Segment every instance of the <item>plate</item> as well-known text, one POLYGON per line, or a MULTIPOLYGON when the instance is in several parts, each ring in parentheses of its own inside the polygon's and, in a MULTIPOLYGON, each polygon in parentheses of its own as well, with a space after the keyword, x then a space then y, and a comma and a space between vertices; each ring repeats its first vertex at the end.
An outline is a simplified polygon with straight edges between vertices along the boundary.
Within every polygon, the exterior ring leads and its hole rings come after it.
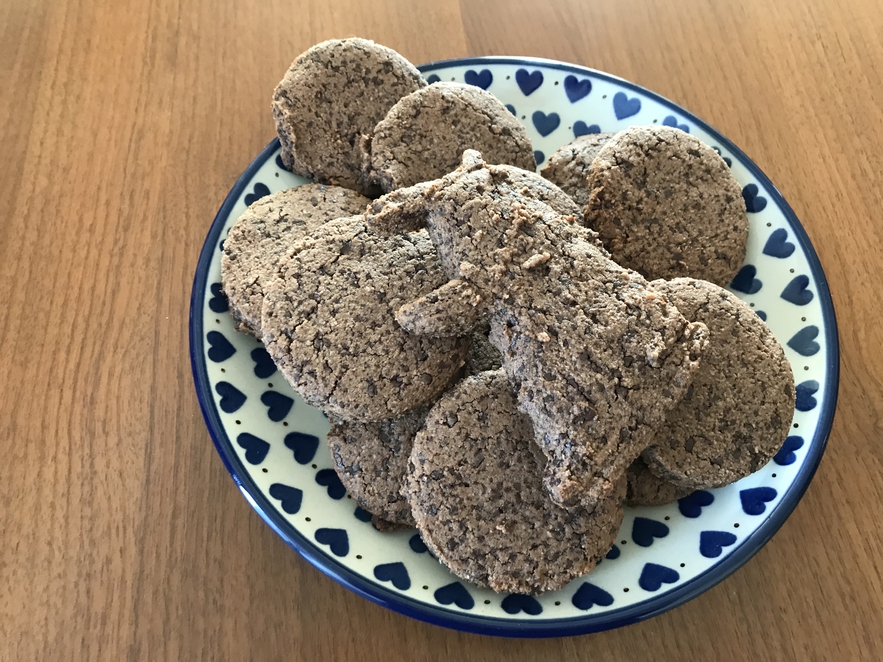
POLYGON ((823 454, 833 419, 837 396, 839 355, 835 315, 824 273, 807 235, 781 194, 750 159, 717 131, 677 105, 634 84, 583 67, 541 59, 498 57, 442 61, 419 67, 429 81, 456 81, 477 85, 496 95, 528 128, 540 165, 557 148, 583 133, 616 131, 631 125, 664 124, 686 130, 719 150, 742 187, 750 224, 746 263, 729 288, 763 317, 785 349, 796 377, 797 395, 792 430, 781 451, 766 467, 734 484, 714 491, 699 491, 667 507, 628 508, 615 546, 595 570, 560 590, 536 597, 498 594, 457 579, 428 553, 414 529, 380 534, 338 481, 323 437, 330 427, 322 412, 305 404, 287 385, 258 341, 236 331, 220 289, 220 262, 223 238, 247 205, 266 194, 307 182, 282 168, 277 140, 262 151, 231 190, 210 228, 196 270, 190 312, 191 360, 197 394, 209 432, 221 457, 246 499, 281 537, 312 564, 359 595, 408 616, 447 627, 484 634, 527 637, 563 636, 604 630, 643 620, 679 605, 718 584, 753 556, 786 520, 805 491, 823 454))

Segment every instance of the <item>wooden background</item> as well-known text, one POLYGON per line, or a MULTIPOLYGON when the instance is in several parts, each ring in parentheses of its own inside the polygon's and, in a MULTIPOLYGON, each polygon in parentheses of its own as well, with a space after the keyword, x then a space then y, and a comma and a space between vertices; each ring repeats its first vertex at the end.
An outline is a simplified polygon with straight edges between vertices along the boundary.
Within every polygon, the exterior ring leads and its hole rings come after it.
POLYGON ((878 0, 621 0, 613 1, 291 0, 4 0, 0 5, 0 297, 5 312, 0 319, 0 660, 632 660, 883 660, 883 479, 883 349, 879 279, 883 266, 883 15, 878 0), (417 62, 461 56, 499 54, 542 56, 587 65, 627 78, 671 98, 718 128, 754 158, 783 192, 807 228, 827 273, 839 316, 842 351, 840 405, 828 451, 804 500, 773 541, 733 577, 685 606, 642 624, 594 636, 542 641, 502 640, 447 631, 399 616, 357 597, 310 567, 277 538, 240 495, 216 454, 199 412, 188 363, 187 302, 197 256, 212 218, 236 178, 274 134, 269 108, 271 91, 295 55, 321 39, 352 35, 374 38, 417 62))

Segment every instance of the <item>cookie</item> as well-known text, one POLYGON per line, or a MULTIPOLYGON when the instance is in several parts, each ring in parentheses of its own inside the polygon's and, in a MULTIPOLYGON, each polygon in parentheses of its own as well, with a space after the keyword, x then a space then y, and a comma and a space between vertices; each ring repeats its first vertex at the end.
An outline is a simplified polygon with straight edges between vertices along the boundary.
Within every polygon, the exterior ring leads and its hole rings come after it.
POLYGON ((427 234, 420 232, 385 238, 370 231, 362 216, 332 220, 298 242, 280 263, 278 277, 265 288, 261 322, 262 340, 281 373, 308 404, 323 409, 327 414, 347 421, 374 422, 398 416, 433 400, 447 387, 464 363, 469 338, 434 339, 409 334, 396 323, 393 312, 405 302, 443 284, 446 279, 427 234))
POLYGON ((486 165, 476 152, 466 152, 460 169, 431 184, 397 190, 372 203, 365 215, 379 231, 398 231, 427 226, 450 281, 395 313, 409 330, 440 334, 451 328, 462 329, 472 320, 490 319, 490 342, 501 352, 504 370, 518 390, 519 407, 532 419, 537 442, 548 458, 546 485, 557 504, 593 508, 613 491, 629 464, 645 449, 668 412, 679 402, 690 383, 705 342, 706 326, 689 322, 641 276, 614 263, 595 245, 595 235, 572 216, 563 217, 524 187, 510 186, 510 166, 486 165))
POLYGON ((680 487, 668 481, 657 476, 649 468, 643 459, 639 457, 629 467, 626 474, 627 480, 627 488, 625 504, 632 507, 643 506, 661 506, 671 503, 691 494, 693 490, 689 488, 680 487))
POLYGON ((327 221, 360 213, 370 200, 354 191, 340 187, 311 184, 307 184, 268 195, 256 201, 240 216, 225 238, 221 263, 222 287, 228 299, 231 313, 240 324, 239 329, 259 336, 261 311, 265 284, 275 277, 279 259, 298 241, 327 221))
POLYGON ((385 192, 438 178, 458 167, 464 149, 476 149, 490 163, 504 163, 535 171, 536 166, 532 145, 525 128, 495 96, 476 86, 450 82, 439 82, 412 93, 398 101, 375 127, 372 136, 364 141, 363 150, 366 154, 365 167, 372 181, 378 183, 385 192))
POLYGON ((748 220, 740 186, 719 154, 697 138, 677 129, 663 126, 631 127, 616 134, 603 145, 592 164, 588 182, 590 197, 584 208, 586 222, 599 233, 602 241, 616 262, 639 272, 649 279, 688 277, 707 280, 722 286, 729 284, 744 262, 748 233, 748 220))
POLYGON ((336 471, 347 491, 363 508, 387 523, 414 525, 409 505, 401 493, 408 460, 412 447, 414 437, 423 425, 427 412, 427 408, 419 408, 400 417, 376 423, 355 423, 340 421, 333 424, 326 439, 332 454, 336 471))
POLYGON ((795 402, 794 376, 783 349, 767 326, 748 305, 727 291, 711 283, 690 279, 653 282, 688 319, 704 322, 709 330, 709 345, 692 383, 680 404, 668 414, 666 423, 643 457, 657 475, 685 488, 700 489, 719 487, 733 482, 761 468, 772 458, 785 441, 792 421, 795 402))
POLYGON ((467 378, 445 396, 430 410, 423 429, 416 437, 409 464, 406 493, 423 540, 436 557, 460 577, 493 590, 529 594, 558 589, 591 570, 610 549, 623 519, 622 500, 625 494, 625 480, 620 481, 613 493, 590 514, 584 509, 567 510, 553 503, 544 489, 542 467, 533 451, 533 432, 530 420, 520 412, 508 380, 501 370, 467 378))
POLYGON ((399 99, 427 85, 417 69, 404 58, 393 50, 363 39, 351 38, 340 40, 329 40, 312 47, 295 60, 274 92, 272 110, 282 148, 282 159, 285 165, 294 172, 321 183, 329 183, 355 189, 367 194, 376 192, 365 180, 361 168, 363 157, 360 145, 361 136, 370 134, 376 125, 399 99))
POLYGON ((582 208, 589 202, 589 190, 587 181, 591 165, 601 148, 614 134, 610 133, 596 133, 579 136, 573 141, 561 147, 550 155, 545 166, 541 169, 540 174, 547 179, 554 183, 568 194, 582 208))

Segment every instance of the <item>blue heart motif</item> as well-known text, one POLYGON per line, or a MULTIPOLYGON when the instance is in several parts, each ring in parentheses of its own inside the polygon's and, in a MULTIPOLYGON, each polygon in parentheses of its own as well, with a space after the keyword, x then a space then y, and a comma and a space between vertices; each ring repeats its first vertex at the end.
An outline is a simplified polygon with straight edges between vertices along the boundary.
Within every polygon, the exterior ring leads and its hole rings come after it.
POLYGON ((354 515, 359 521, 369 523, 367 522, 371 522, 372 518, 373 517, 371 513, 365 510, 360 507, 355 508, 354 515))
POLYGON ((782 447, 772 459, 780 466, 787 466, 793 464, 796 460, 796 456, 795 451, 801 448, 804 444, 803 438, 795 435, 787 437, 782 447))
POLYGON ((614 544, 604 558, 610 560, 614 560, 620 556, 621 552, 617 545, 614 544))
POLYGON ((661 522, 651 519, 640 517, 636 517, 633 523, 632 534, 633 541, 638 545, 644 547, 650 547, 653 543, 655 538, 662 538, 667 536, 670 528, 661 522))
POLYGON ((685 124, 679 124, 677 118, 673 115, 669 115, 662 120, 662 125, 679 129, 685 133, 689 133, 689 126, 685 124))
POLYGON ((763 283, 759 279, 755 278, 757 271, 753 265, 748 264, 743 266, 731 282, 730 287, 735 290, 747 294, 756 294, 761 288, 763 283))
POLYGON ((269 493, 271 497, 281 501, 281 506, 284 512, 291 515, 298 513, 301 507, 303 494, 301 490, 296 488, 279 483, 275 483, 270 486, 269 493))
POLYGON ((433 84, 438 82, 441 80, 439 76, 435 74, 432 74, 426 78, 427 83, 429 84, 433 84))
POLYGON ((537 164, 538 165, 542 164, 545 160, 545 156, 543 152, 539 150, 535 150, 534 153, 534 157, 537 164))
POLYGON ((614 113, 617 119, 620 120, 636 115, 641 109, 641 101, 637 97, 629 99, 624 92, 618 92, 614 95, 613 102, 614 113))
POLYGON ((679 510, 682 515, 689 518, 697 518, 701 516, 702 508, 711 505, 714 501, 714 496, 709 492, 702 490, 698 490, 678 501, 679 510))
POLYGON ((411 582, 409 575, 406 568, 403 563, 398 562, 384 564, 378 565, 374 568, 373 573, 376 579, 384 582, 389 581, 397 588, 401 590, 406 590, 410 588, 411 582))
POLYGON ((276 422, 282 421, 289 413, 294 403, 293 399, 280 393, 271 390, 263 393, 261 397, 261 402, 268 407, 268 416, 271 421, 276 422))
POLYGON ((722 552, 722 548, 733 545, 737 540, 736 536, 730 532, 712 531, 704 531, 700 533, 700 553, 707 558, 716 558, 720 556, 722 552))
POLYGON ((800 355, 807 357, 815 355, 820 349, 819 343, 814 342, 819 333, 818 327, 811 325, 802 329, 793 336, 786 344, 800 355))
POLYGON ((813 396, 819 389, 819 382, 815 380, 808 380, 797 385, 795 389, 796 391, 796 400, 795 409, 802 412, 806 412, 811 410, 816 407, 817 401, 813 396))
POLYGON ((270 447, 269 443, 249 433, 242 433, 237 436, 237 442, 240 447, 246 450, 245 460, 254 465, 260 464, 266 457, 269 451, 270 447))
POLYGON ((491 71, 487 69, 484 69, 479 72, 475 72, 474 70, 467 70, 465 73, 464 79, 467 84, 473 85, 485 90, 487 90, 493 81, 493 76, 491 71))
POLYGON ((276 372, 276 367, 272 359, 264 347, 258 347, 251 351, 251 357, 255 364, 254 371, 255 376, 261 379, 266 379, 276 372))
POLYGON ((209 309, 213 312, 220 314, 228 311, 229 306, 226 297, 223 292, 221 283, 214 283, 210 286, 210 290, 213 296, 208 303, 209 309))
POLYGON ((291 432, 285 436, 284 443, 286 447, 293 451, 295 461, 302 465, 308 464, 312 461, 319 446, 319 438, 314 435, 298 432, 291 432))
POLYGON ((501 608, 509 614, 514 615, 522 611, 529 615, 535 616, 542 613, 542 607, 536 599, 528 595, 514 594, 510 594, 503 599, 501 603, 501 608))
POLYGON ((577 608, 585 611, 596 605, 603 607, 610 606, 615 601, 609 593, 598 587, 585 581, 574 594, 572 598, 572 604, 577 608))
POLYGON ((216 384, 215 389, 218 394, 221 398, 219 405, 222 411, 226 413, 233 413, 241 407, 247 399, 246 395, 227 382, 223 381, 216 384))
POLYGON ((542 137, 545 137, 552 133, 560 125, 560 118, 558 114, 553 112, 548 114, 538 110, 533 113, 532 120, 535 127, 542 137))
POLYGON ((588 125, 582 120, 578 120, 573 125, 573 129, 574 137, 577 138, 583 135, 596 134, 601 132, 600 126, 596 124, 588 125))
POLYGON ((339 478, 334 469, 323 469, 318 471, 315 477, 316 483, 322 486, 326 486, 327 490, 328 496, 335 500, 341 500, 346 494, 346 490, 339 478))
POLYGON ((247 194, 244 199, 246 206, 249 206, 258 200, 270 194, 269 188, 264 183, 257 182, 252 193, 247 194))
POLYGON ((680 577, 678 572, 665 566, 651 563, 646 563, 642 571, 638 582, 640 587, 646 591, 653 592, 659 590, 663 583, 671 584, 679 580, 680 577))
POLYGON ((235 354, 236 350, 234 346, 226 339, 224 335, 216 331, 209 331, 206 337, 210 347, 207 353, 210 360, 217 363, 223 362, 235 354))
POLYGON ((742 195, 745 202, 747 211, 751 213, 757 213, 762 211, 766 206, 767 202, 766 198, 758 194, 759 190, 757 185, 752 183, 744 187, 742 191, 742 195))
POLYGON ((428 551, 428 549, 419 534, 414 534, 409 540, 409 547, 416 553, 424 553, 428 551))
POLYGON ((591 92, 592 84, 590 79, 579 80, 574 75, 568 75, 564 80, 564 88, 567 96, 572 104, 585 97, 591 92))
POLYGON ((285 171, 291 172, 289 168, 287 168, 282 160, 281 155, 281 153, 276 155, 275 159, 275 163, 277 167, 285 171))
POLYGON ((454 582, 437 589, 434 593, 434 597, 437 602, 444 605, 456 604, 457 607, 466 610, 472 609, 475 603, 470 593, 463 585, 458 582, 454 582))
POLYGON ((516 73, 516 81, 523 94, 528 97, 531 94, 542 85, 544 78, 542 72, 538 70, 530 73, 525 69, 519 69, 516 73))
POLYGON ((780 258, 787 258, 793 253, 795 249, 795 245, 787 241, 788 233, 785 229, 777 229, 769 237, 763 249, 763 253, 770 256, 780 258))
POLYGON ((767 315, 764 311, 760 310, 756 310, 755 312, 760 319, 765 322, 767 319, 767 315))
POLYGON ((717 152, 718 155, 722 156, 723 159, 727 166, 731 168, 732 166, 732 159, 729 157, 723 157, 720 148, 715 146, 716 147, 712 147, 713 150, 717 152))
POLYGON ((781 298, 794 304, 800 306, 806 305, 811 302, 814 296, 813 292, 807 289, 810 281, 806 275, 799 275, 789 282, 781 294, 781 298))
POLYGON ((510 104, 506 104, 506 106, 505 106, 509 112, 513 115, 517 115, 516 110, 514 106, 510 104))
POLYGON ((774 488, 768 487, 759 487, 740 491, 740 498, 743 510, 746 514, 754 516, 760 515, 764 513, 766 508, 766 503, 771 501, 776 498, 777 492, 774 488))
POLYGON ((343 529, 319 528, 315 533, 315 539, 321 544, 328 545, 332 553, 339 557, 344 557, 348 554, 349 548, 347 532, 343 529))

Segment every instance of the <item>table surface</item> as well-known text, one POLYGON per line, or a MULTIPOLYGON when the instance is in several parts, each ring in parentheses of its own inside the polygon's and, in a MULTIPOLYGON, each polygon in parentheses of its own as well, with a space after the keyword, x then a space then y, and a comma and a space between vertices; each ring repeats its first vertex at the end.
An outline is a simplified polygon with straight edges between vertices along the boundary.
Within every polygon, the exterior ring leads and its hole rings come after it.
POLYGON ((628 660, 825 660, 882 659, 883 583, 883 455, 883 332, 876 281, 883 268, 883 82, 883 16, 877 0, 583 1, 338 0, 235 2, 224 0, 8 0, 0 4, 0 200, 7 212, 0 222, 0 292, 9 314, 0 317, 0 442, 4 467, 0 494, 0 660, 443 660, 628 660), (804 499, 774 539, 739 572, 697 599, 650 621, 598 635, 543 641, 503 640, 453 632, 408 619, 361 599, 312 568, 280 540, 240 496, 214 449, 199 412, 188 361, 188 299, 198 253, 216 210, 239 174, 274 135, 268 98, 293 57, 323 38, 362 35, 394 48, 416 63, 472 55, 528 55, 559 59, 611 72, 663 94, 706 120, 744 149, 776 183, 805 225, 826 271, 839 317, 842 363, 839 409, 827 453, 804 499))

